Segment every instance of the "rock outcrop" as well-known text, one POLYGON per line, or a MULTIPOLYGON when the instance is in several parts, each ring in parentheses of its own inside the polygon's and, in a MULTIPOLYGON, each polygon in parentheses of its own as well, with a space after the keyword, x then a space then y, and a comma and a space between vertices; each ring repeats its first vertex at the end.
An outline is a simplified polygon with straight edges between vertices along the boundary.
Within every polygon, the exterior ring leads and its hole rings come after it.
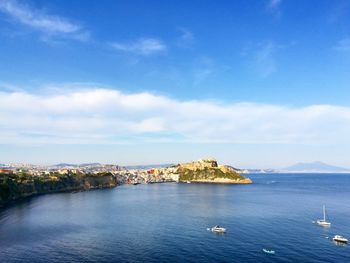
POLYGON ((180 182, 186 182, 209 183, 237 184, 248 184, 253 182, 250 179, 243 176, 236 170, 232 167, 223 165, 219 165, 215 159, 205 159, 201 160, 188 163, 183 163, 172 167, 166 168, 162 168, 161 172, 167 174, 171 175, 174 180, 180 182))

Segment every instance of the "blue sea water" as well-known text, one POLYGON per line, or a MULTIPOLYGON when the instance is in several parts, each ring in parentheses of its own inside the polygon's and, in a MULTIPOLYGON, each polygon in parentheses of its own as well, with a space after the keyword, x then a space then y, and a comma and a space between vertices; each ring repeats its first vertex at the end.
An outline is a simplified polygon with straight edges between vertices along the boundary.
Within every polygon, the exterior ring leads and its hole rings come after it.
POLYGON ((255 184, 247 185, 177 184, 125 185, 113 189, 97 190, 87 192, 54 194, 35 197, 0 211, 0 262, 350 262, 350 245, 342 246, 336 245, 330 238, 337 233, 350 238, 350 174, 267 174, 265 175, 250 175, 255 184), (326 205, 328 214, 333 225, 329 228, 323 228, 311 222, 322 216, 322 205, 326 205), (206 229, 217 224, 227 228, 227 234, 214 234, 206 229), (276 251, 275 255, 263 254, 262 249, 268 247, 276 251))

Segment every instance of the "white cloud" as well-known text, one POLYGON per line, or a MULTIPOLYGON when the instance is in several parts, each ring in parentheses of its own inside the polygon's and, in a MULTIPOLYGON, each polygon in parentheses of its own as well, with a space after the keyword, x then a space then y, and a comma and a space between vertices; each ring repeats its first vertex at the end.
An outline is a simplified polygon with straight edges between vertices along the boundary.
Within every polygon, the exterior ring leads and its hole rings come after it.
POLYGON ((166 50, 166 46, 161 40, 152 38, 142 38, 136 40, 132 42, 126 43, 115 42, 111 44, 113 48, 119 51, 137 54, 138 55, 145 55, 143 56, 152 55, 161 52, 165 51, 166 50))
POLYGON ((68 91, 58 94, 37 94, 21 91, 0 92, 0 144, 14 144, 39 143, 43 144, 58 143, 108 144, 119 143, 150 142, 186 142, 209 143, 247 143, 268 144, 272 143, 293 144, 344 144, 349 143, 350 125, 350 108, 346 107, 327 105, 314 105, 294 108, 275 105, 248 103, 237 103, 223 104, 215 102, 194 100, 178 100, 145 92, 128 94, 116 90, 91 88, 77 91, 68 91))
POLYGON ((15 0, 0 0, 0 11, 7 14, 11 17, 16 21, 22 24, 30 27, 50 35, 61 36, 73 38, 77 40, 84 41, 89 40, 90 34, 79 25, 70 21, 67 19, 59 16, 53 15, 48 14, 42 10, 35 9, 29 5, 21 4, 15 0))

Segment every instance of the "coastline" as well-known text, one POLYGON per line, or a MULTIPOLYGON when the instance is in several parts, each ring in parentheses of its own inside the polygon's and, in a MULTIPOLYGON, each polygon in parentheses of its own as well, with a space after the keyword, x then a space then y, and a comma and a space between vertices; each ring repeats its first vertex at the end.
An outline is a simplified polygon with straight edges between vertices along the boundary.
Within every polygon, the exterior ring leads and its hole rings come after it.
MULTIPOLYGON (((90 191, 95 190, 115 188, 121 185, 127 185, 127 183, 119 182, 114 177, 115 184, 96 185, 84 184, 84 186, 74 187, 69 187, 65 189, 60 189, 52 190, 45 192, 40 192, 36 191, 25 193, 15 198, 0 202, 0 209, 3 209, 37 196, 52 194, 59 193, 72 193, 90 191)), ((198 180, 194 180, 190 183, 198 184, 202 183, 205 184, 230 185, 237 184, 252 184, 252 179, 248 178, 241 180, 234 180, 223 178, 217 178, 213 180, 204 180, 206 179, 198 180)), ((153 184, 176 183, 188 183, 185 181, 165 181, 161 180, 163 181, 158 181, 146 183, 141 184, 153 184)))
POLYGON ((76 177, 70 176, 62 177, 57 180, 44 181, 40 181, 34 180, 30 182, 17 182, 13 180, 7 180, 7 184, 2 184, 1 192, 0 205, 0 209, 9 205, 14 204, 18 201, 36 196, 57 193, 74 192, 87 191, 96 189, 113 188, 120 184, 116 178, 112 175, 104 175, 102 176, 80 176, 76 177))
MULTIPOLYGON (((214 180, 206 179, 191 180, 190 182, 193 183, 200 183, 217 184, 252 184, 252 180, 249 178, 247 178, 239 180, 235 180, 224 178, 215 178, 214 180)), ((180 181, 180 183, 187 183, 187 181, 180 181)))
POLYGON ((28 173, 24 169, 14 170, 4 170, 0 177, 0 208, 9 203, 13 203, 21 199, 43 194, 66 192, 83 191, 94 189, 113 188, 119 185, 128 184, 136 185, 142 183, 146 184, 172 182, 181 183, 185 182, 215 184, 252 184, 252 179, 242 176, 235 168, 223 165, 219 165, 215 159, 203 159, 188 163, 184 163, 169 167, 135 170, 119 169, 119 166, 94 167, 90 167, 85 170, 77 168, 73 169, 68 169, 42 170, 31 169, 28 173))

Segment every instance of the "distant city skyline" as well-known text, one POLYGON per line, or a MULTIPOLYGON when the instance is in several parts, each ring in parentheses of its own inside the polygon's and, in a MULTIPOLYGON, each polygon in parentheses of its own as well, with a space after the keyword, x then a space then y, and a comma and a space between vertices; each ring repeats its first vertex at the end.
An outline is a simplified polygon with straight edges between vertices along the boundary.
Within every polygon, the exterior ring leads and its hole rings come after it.
POLYGON ((224 163, 241 168, 280 168, 300 162, 322 161, 337 166, 350 167, 350 1, 316 1, 297 2, 288 0, 236 1, 179 1, 175 2, 153 1, 78 1, 0 0, 0 163, 19 162, 38 164, 102 162, 129 165, 182 162, 213 157, 224 163))

